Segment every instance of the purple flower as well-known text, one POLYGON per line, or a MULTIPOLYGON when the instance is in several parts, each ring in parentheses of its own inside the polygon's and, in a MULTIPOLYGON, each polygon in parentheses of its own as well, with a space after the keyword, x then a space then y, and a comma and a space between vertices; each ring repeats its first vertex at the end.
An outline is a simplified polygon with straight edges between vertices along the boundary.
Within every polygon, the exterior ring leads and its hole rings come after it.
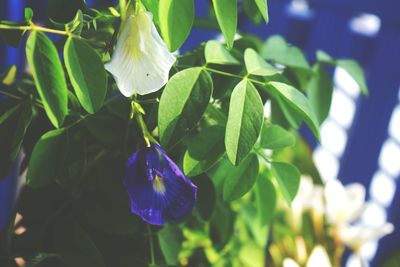
POLYGON ((197 188, 182 172, 176 164, 169 158, 164 150, 158 144, 151 144, 151 146, 140 149, 130 156, 127 162, 126 171, 124 178, 124 184, 129 196, 131 204, 131 211, 150 224, 161 225, 168 221, 176 221, 181 219, 191 211, 195 204, 197 188))

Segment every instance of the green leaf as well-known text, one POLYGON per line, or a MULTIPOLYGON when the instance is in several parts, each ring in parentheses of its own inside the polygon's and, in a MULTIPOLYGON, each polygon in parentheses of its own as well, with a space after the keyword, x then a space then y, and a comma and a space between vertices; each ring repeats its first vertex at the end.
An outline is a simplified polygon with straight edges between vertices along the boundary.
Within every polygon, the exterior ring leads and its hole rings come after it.
POLYGON ((56 48, 49 38, 42 32, 32 32, 27 41, 26 51, 28 62, 31 68, 37 89, 43 103, 47 115, 54 126, 58 128, 62 125, 68 110, 68 92, 65 78, 62 66, 56 48))
POLYGON ((0 179, 5 178, 8 174, 13 163, 17 156, 19 152, 27 129, 30 124, 32 117, 32 108, 30 104, 25 102, 15 106, 10 109, 4 113, 0 117, 0 162, 0 179))
POLYGON ((207 128, 203 130, 198 134, 189 140, 188 144, 188 148, 184 155, 183 164, 183 168, 186 175, 192 177, 200 174, 206 171, 210 168, 221 158, 225 151, 224 140, 225 127, 215 125, 207 128))
POLYGON ((237 59, 233 57, 230 53, 222 44, 217 41, 213 40, 206 42, 205 51, 205 58, 207 63, 219 64, 226 65, 239 65, 240 63, 237 59))
POLYGON ((32 18, 33 18, 33 14, 34 14, 32 9, 30 8, 25 8, 24 11, 24 15, 25 19, 27 22, 31 22, 32 18))
POLYGON ((251 240, 250 240, 246 242, 248 243, 243 244, 240 248, 239 257, 243 265, 244 266, 259 267, 263 267, 264 265, 265 257, 265 253, 264 249, 251 240))
POLYGON ((279 125, 275 125, 265 122, 263 126, 263 131, 262 129, 260 144, 262 148, 271 149, 280 149, 285 147, 292 146, 295 144, 295 136, 280 126, 279 125))
POLYGON ((353 60, 343 59, 339 59, 341 60, 337 60, 337 66, 341 67, 342 68, 349 73, 359 86, 362 93, 366 95, 368 95, 368 89, 366 83, 364 72, 360 65, 355 61, 353 60))
POLYGON ((16 80, 17 68, 15 65, 13 65, 5 72, 0 74, 0 79, 1 83, 7 86, 8 86, 12 85, 15 81, 16 80))
POLYGON ((344 69, 355 81, 359 86, 362 93, 366 95, 368 95, 368 88, 367 86, 364 72, 362 68, 356 61, 348 59, 335 59, 323 51, 319 50, 318 50, 316 54, 317 58, 318 61, 324 63, 332 65, 335 65, 344 69))
POLYGON ((221 30, 224 35, 227 46, 230 50, 232 48, 236 32, 237 22, 237 0, 213 0, 214 9, 218 23, 220 26, 221 30))
POLYGON ((181 138, 195 126, 202 116, 208 105, 213 89, 213 84, 210 75, 200 67, 186 69, 174 75, 167 84, 163 92, 160 100, 158 116, 158 123, 160 135, 160 140, 163 147, 176 142, 181 138))
POLYGON ((247 16, 253 23, 257 25, 261 23, 262 19, 263 19, 261 14, 254 0, 243 0, 243 8, 247 16))
POLYGON ((287 201, 290 206, 292 201, 295 197, 297 193, 299 187, 300 181, 300 173, 296 167, 288 163, 278 162, 272 162, 271 165, 277 181, 280 187, 280 189, 284 197, 287 201))
POLYGON ((97 248, 95 244, 88 234, 83 230, 81 226, 77 223, 68 219, 64 220, 59 220, 55 227, 54 234, 55 247, 61 256, 66 266, 83 267, 91 266, 102 267, 106 266, 100 252, 97 248))
POLYGON ((249 191, 253 186, 256 180, 258 174, 259 168, 259 164, 257 156, 253 153, 252 153, 242 161, 238 166, 233 168, 226 177, 223 186, 223 199, 226 201, 232 201, 239 198, 249 191))
POLYGON ((244 55, 244 59, 247 71, 250 74, 262 76, 269 76, 274 75, 280 73, 280 72, 271 65, 266 62, 255 50, 251 48, 247 48, 245 51, 244 55))
POLYGON ((206 221, 210 220, 214 212, 216 204, 216 191, 213 183, 211 179, 206 175, 202 175, 193 179, 193 183, 198 187, 198 190, 196 204, 196 208, 201 218, 206 221))
POLYGON ((253 147, 259 136, 263 121, 263 113, 264 111, 261 99, 255 87, 247 80, 243 80, 235 87, 232 93, 230 102, 228 119, 226 128, 225 139, 225 145, 227 153, 229 159, 234 165, 238 165, 247 155, 253 147))
POLYGON ((72 33, 76 35, 81 35, 82 30, 83 28, 83 24, 84 20, 82 11, 80 10, 78 10, 73 20, 66 24, 65 25, 65 30, 72 33))
POLYGON ((320 64, 316 64, 313 69, 316 74, 310 79, 307 91, 311 106, 317 118, 320 126, 329 114, 332 98, 333 89, 333 85, 332 81, 330 77, 323 68, 320 64))
POLYGON ((181 230, 177 227, 172 225, 167 224, 163 228, 157 235, 161 250, 167 264, 176 266, 180 263, 178 261, 179 257, 178 257, 182 247, 183 237, 181 230))
POLYGON ((299 91, 295 88, 290 85, 284 83, 278 82, 268 82, 267 89, 274 95, 278 94, 281 98, 283 100, 297 112, 304 120, 315 136, 318 140, 320 139, 319 124, 317 119, 312 109, 308 99, 299 91))
POLYGON ((148 11, 152 13, 153 17, 153 20, 156 25, 159 25, 159 1, 157 0, 142 0, 142 2, 148 11))
POLYGON ((265 59, 269 60, 291 67, 303 69, 309 69, 310 67, 305 57, 300 49, 294 46, 289 45, 281 36, 275 35, 267 39, 267 40, 264 44, 263 50, 262 54, 265 59))
POLYGON ((65 161, 67 150, 67 137, 65 129, 55 129, 57 130, 50 131, 44 134, 35 145, 28 166, 27 185, 33 188, 37 188, 45 186, 61 178, 65 173, 66 168, 65 161))
POLYGON ((102 107, 107 90, 107 76, 101 59, 94 49, 93 49, 84 42, 76 38, 70 37, 67 41, 64 48, 64 57, 67 71, 71 80, 71 83, 81 104, 88 113, 95 113, 102 107))
POLYGON ((268 224, 271 220, 275 214, 276 209, 277 205, 277 198, 276 191, 275 187, 271 181, 269 180, 267 171, 265 170, 258 175, 256 184, 255 189, 255 194, 257 210, 257 214, 260 221, 260 225, 264 226, 268 224))
POLYGON ((168 47, 170 51, 174 51, 178 49, 184 42, 189 34, 194 20, 194 0, 159 0, 159 13, 160 27, 162 36, 168 47))
POLYGON ((268 24, 269 21, 268 8, 267 0, 254 0, 256 4, 266 23, 268 24))
POLYGON ((140 229, 139 227, 141 223, 139 217, 132 213, 130 209, 130 202, 124 186, 122 179, 114 179, 117 177, 124 177, 124 158, 115 158, 108 156, 96 161, 97 168, 90 174, 97 178, 91 182, 91 191, 86 193, 80 203, 81 211, 79 215, 80 222, 87 224, 96 229, 114 236, 127 236, 137 233, 140 229))

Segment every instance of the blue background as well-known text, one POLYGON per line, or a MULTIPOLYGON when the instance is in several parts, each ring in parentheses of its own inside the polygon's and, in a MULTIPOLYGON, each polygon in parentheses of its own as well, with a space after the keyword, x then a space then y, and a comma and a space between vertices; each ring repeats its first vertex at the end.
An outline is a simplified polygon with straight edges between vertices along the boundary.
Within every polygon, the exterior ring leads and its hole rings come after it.
MULTIPOLYGON (((379 155, 383 144, 388 137, 388 125, 393 110, 399 101, 400 69, 398 65, 400 61, 400 2, 396 0, 319 0, 308 1, 311 9, 306 12, 294 11, 288 7, 291 1, 285 0, 271 0, 269 6, 270 22, 267 27, 264 23, 258 26, 252 25, 244 15, 239 19, 239 29, 262 37, 266 37, 272 34, 282 34, 292 43, 299 46, 306 51, 307 56, 313 61, 315 49, 321 49, 336 57, 347 57, 356 59, 361 63, 367 74, 367 80, 370 91, 370 97, 359 97, 356 102, 356 112, 354 120, 347 134, 347 146, 340 159, 340 165, 338 177, 346 184, 352 182, 359 182, 369 188, 373 175, 379 167, 379 155), (361 13, 370 13, 379 17, 381 25, 379 33, 375 36, 367 36, 353 31, 349 26, 349 21, 361 13)), ((399 229, 382 240, 372 266, 380 266, 379 262, 387 257, 395 249, 400 247, 400 213, 395 211, 400 205, 400 195, 397 190, 392 203, 387 210, 387 218, 399 229)), ((24 6, 31 6, 35 12, 35 20, 44 19, 45 1, 41 0, 0 0, 0 19, 17 20, 22 19, 24 6)), ((0 71, 4 71, 9 66, 13 64, 23 66, 25 61, 24 48, 17 49, 6 46, 0 41, 0 71)), ((5 219, 12 209, 13 187, 12 179, 0 180, 0 230, 4 223, 5 219)), ((217 33, 208 30, 194 29, 182 50, 192 48, 202 41, 215 37, 217 33)), ((198 16, 207 16, 207 0, 196 0, 196 12, 198 16)), ((115 1, 103 1, 87 0, 88 6, 110 5, 115 1)), ((395 179, 396 185, 400 184, 400 179, 395 179)), ((315 141, 311 140, 312 145, 316 145, 315 141)))

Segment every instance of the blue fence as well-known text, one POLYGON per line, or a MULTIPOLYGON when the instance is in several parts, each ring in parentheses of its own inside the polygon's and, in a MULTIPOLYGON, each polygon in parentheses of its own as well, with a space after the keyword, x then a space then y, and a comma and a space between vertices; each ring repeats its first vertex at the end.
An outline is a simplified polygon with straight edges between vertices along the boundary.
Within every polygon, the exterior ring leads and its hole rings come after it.
MULTIPOLYGON (((391 254, 393 250, 400 248, 400 213, 396 211, 400 203, 400 194, 396 189, 399 184, 400 158, 390 160, 390 155, 398 155, 396 151, 400 151, 400 137, 388 130, 390 119, 399 130, 400 117, 393 117, 393 111, 399 108, 400 63, 400 4, 399 0, 291 0, 273 0, 269 2, 270 24, 255 26, 243 16, 239 19, 239 29, 263 37, 275 34, 282 34, 292 43, 299 46, 306 51, 308 57, 312 60, 316 49, 321 49, 336 57, 356 58, 363 66, 366 72, 370 93, 369 97, 355 97, 339 90, 342 85, 343 76, 337 75, 338 95, 347 95, 350 100, 354 102, 354 115, 351 123, 342 129, 347 136, 343 151, 335 156, 337 161, 336 174, 345 184, 358 181, 370 189, 369 199, 373 205, 383 208, 388 220, 397 226, 395 232, 382 240, 372 266, 380 266, 380 262, 391 254), (385 181, 395 186, 390 190, 396 194, 385 203, 381 203, 374 185, 380 181, 385 181), (359 14, 369 14, 360 17, 359 14), (399 118, 396 123, 393 118, 399 118)), ((0 4, 0 19, 8 19, 17 20, 21 18, 23 7, 27 5, 33 8, 37 17, 44 16, 44 5, 46 1, 2 0, 0 4)), ((24 57, 23 50, 7 47, 0 41, 0 71, 13 63, 23 67, 24 57)), ((184 49, 192 48, 202 41, 215 37, 217 33, 207 30, 195 29, 185 44, 184 49)), ((0 182, 0 225, 5 213, 9 213, 11 206, 6 200, 9 196, 4 189, 13 184, 8 180, 0 182)), ((207 16, 207 1, 196 0, 197 16, 207 16)), ((86 0, 88 6, 95 6, 114 3, 115 1, 86 0)), ((318 150, 320 145, 311 140, 318 150)))

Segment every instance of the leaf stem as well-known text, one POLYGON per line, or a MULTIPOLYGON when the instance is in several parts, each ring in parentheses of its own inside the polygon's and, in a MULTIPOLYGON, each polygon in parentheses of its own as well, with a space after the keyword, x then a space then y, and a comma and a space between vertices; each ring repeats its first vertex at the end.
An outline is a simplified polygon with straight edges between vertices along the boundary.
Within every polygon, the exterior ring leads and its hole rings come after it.
POLYGON ((8 30, 12 30, 31 31, 38 31, 56 34, 60 35, 64 35, 68 36, 72 34, 70 32, 53 29, 48 28, 40 26, 33 24, 26 26, 15 26, 0 24, 0 29, 8 30))
MULTIPOLYGON (((0 94, 1 94, 8 97, 18 100, 23 100, 25 99, 21 97, 5 91, 1 90, 0 89, 0 94)), ((44 106, 42 104, 35 101, 33 101, 33 104, 38 107, 44 109, 44 106)))
POLYGON ((214 73, 222 75, 236 78, 241 79, 246 79, 251 82, 256 84, 263 85, 263 86, 267 84, 267 82, 264 82, 260 81, 250 78, 249 78, 247 74, 243 76, 242 75, 238 75, 222 71, 205 66, 203 66, 203 69, 214 73))
POLYGON ((155 260, 154 244, 152 232, 151 228, 149 224, 147 224, 148 235, 149 239, 150 253, 150 266, 157 266, 155 260))

